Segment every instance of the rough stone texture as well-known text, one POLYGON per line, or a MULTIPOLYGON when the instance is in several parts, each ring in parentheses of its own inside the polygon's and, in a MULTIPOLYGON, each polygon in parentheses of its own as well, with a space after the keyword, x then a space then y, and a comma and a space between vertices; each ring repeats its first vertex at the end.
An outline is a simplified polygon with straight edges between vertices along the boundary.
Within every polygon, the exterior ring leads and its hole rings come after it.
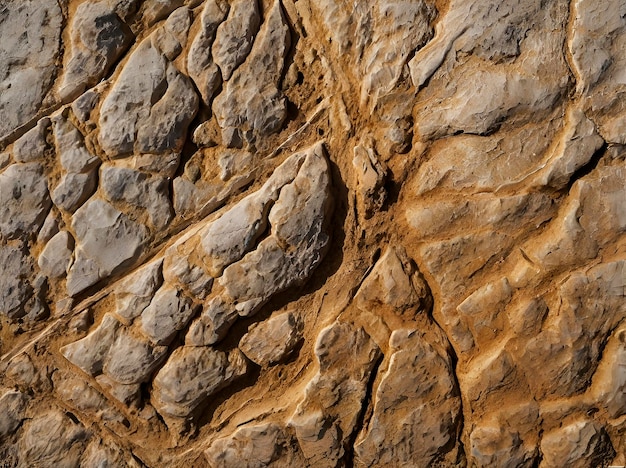
POLYGON ((497 467, 624 466, 626 461, 626 8, 624 0, 367 0, 0 0, 0 466, 263 467, 442 466, 497 467))

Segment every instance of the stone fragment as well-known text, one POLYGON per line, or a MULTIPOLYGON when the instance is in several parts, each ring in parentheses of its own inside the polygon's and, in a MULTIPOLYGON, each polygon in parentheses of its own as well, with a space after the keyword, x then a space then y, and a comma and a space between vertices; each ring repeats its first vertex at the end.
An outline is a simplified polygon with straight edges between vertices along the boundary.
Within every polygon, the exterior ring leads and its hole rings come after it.
POLYGON ((268 197, 264 192, 251 194, 242 200, 213 222, 204 231, 202 235, 202 247, 206 254, 205 263, 209 273, 217 279, 222 273, 225 267, 240 259, 248 252, 254 248, 257 239, 265 230, 267 226, 267 216, 271 203, 275 201, 276 193, 274 198, 268 197))
POLYGON ((576 171, 588 163, 596 152, 602 147, 604 141, 598 134, 592 121, 587 118, 582 110, 576 107, 569 107, 565 119, 565 131, 559 145, 553 149, 545 168, 539 177, 537 182, 542 185, 547 185, 559 189, 565 186, 576 171))
POLYGON ((13 390, 8 390, 0 396, 0 441, 12 435, 26 417, 25 412, 26 406, 29 398, 26 394, 13 390))
POLYGON ((469 459, 478 466, 494 466, 511 468, 536 466, 538 455, 538 431, 537 427, 539 415, 537 406, 535 402, 528 404, 508 404, 498 409, 493 409, 493 413, 482 417, 471 431, 469 438, 469 459))
POLYGON ((98 199, 91 199, 73 214, 72 227, 76 235, 77 250, 74 263, 68 274, 67 288, 69 296, 73 296, 101 279, 106 277, 123 264, 137 257, 147 236, 147 231, 145 227, 136 223, 105 201, 98 199))
POLYGON ((558 287, 558 302, 551 309, 542 327, 542 331, 527 341, 525 349, 520 350, 520 360, 527 375, 533 375, 529 382, 535 393, 541 397, 548 395, 570 396, 584 390, 588 385, 597 366, 603 345, 626 312, 626 304, 624 300, 624 289, 626 285, 626 261, 602 263, 585 271, 575 271, 558 287), (548 361, 544 356, 551 356, 548 361))
POLYGON ((244 258, 225 269, 220 281, 229 296, 238 302, 237 309, 242 316, 251 315, 274 294, 296 284, 300 284, 307 279, 322 259, 329 241, 327 230, 332 203, 329 171, 322 144, 318 144, 305 151, 306 157, 294 180, 283 187, 277 201, 272 207, 268 216, 269 223, 272 228, 270 236, 262 241, 255 250, 247 254, 244 258))
POLYGON ((56 188, 52 191, 51 198, 53 203, 58 207, 68 212, 72 213, 77 209, 95 192, 97 185, 97 181, 94 170, 92 172, 85 174, 68 173, 63 175, 56 188))
POLYGON ((157 260, 147 264, 125 278, 116 288, 115 296, 116 302, 115 314, 123 321, 125 325, 130 325, 134 319, 140 316, 143 311, 150 303, 155 292, 161 285, 163 281, 161 270, 162 265, 162 261, 157 260))
POLYGON ((149 37, 143 41, 132 54, 100 108, 99 127, 99 143, 109 156, 115 157, 131 153, 135 150, 146 153, 161 153, 173 150, 181 150, 187 127, 197 110, 198 100, 188 79, 179 73, 173 65, 154 48, 149 37))
POLYGON ((144 3, 143 20, 148 27, 165 18, 175 10, 183 5, 184 0, 148 0, 144 3))
POLYGON ((358 308, 365 312, 375 312, 380 315, 390 312, 401 316, 406 314, 410 317, 420 312, 428 312, 432 306, 432 298, 425 282, 415 274, 408 262, 404 263, 400 260, 399 251, 394 248, 388 248, 378 261, 361 285, 354 298, 358 308))
MULTIPOLYGON (((167 83, 167 89, 160 99, 151 107, 150 112, 145 121, 138 119, 137 140, 137 151, 144 153, 162 153, 170 151, 180 151, 184 144, 187 128, 197 111, 199 102, 193 86, 188 78, 177 71, 171 63, 167 68, 165 76, 167 83)), ((145 105, 151 101, 144 101, 145 105)))
POLYGON ((139 468, 140 465, 133 459, 133 457, 119 447, 113 444, 107 444, 102 441, 92 440, 81 457, 80 466, 85 466, 103 468, 139 468))
POLYGON ((186 417, 199 405, 205 400, 247 372, 247 365, 245 359, 238 349, 228 354, 206 347, 192 347, 184 346, 176 349, 154 379, 153 403, 159 412, 163 415, 178 417, 186 417))
POLYGON ((156 175, 152 175, 132 169, 105 165, 100 171, 100 183, 104 196, 111 201, 124 201, 136 206, 145 208, 148 213, 151 222, 156 229, 164 229, 172 219, 172 208, 169 199, 168 179, 156 175))
POLYGON ((141 315, 141 327, 142 331, 154 344, 161 345, 166 345, 170 343, 176 333, 185 327, 196 311, 190 299, 177 289, 169 286, 164 286, 157 291, 149 305, 144 310, 141 315))
POLYGON ((459 428, 461 403, 458 387, 455 380, 453 364, 447 351, 447 344, 442 334, 437 341, 431 343, 428 336, 421 331, 402 329, 393 332, 390 341, 391 359, 376 391, 372 417, 367 427, 355 444, 356 466, 427 466, 444 459, 446 453, 454 447, 459 428))
POLYGON ((86 442, 90 435, 83 425, 74 421, 58 409, 53 409, 41 414, 39 414, 25 424, 24 433, 19 442, 20 454, 20 461, 26 466, 77 466, 86 442))
POLYGON ((142 383, 147 379, 159 365, 165 357, 168 350, 166 346, 155 346, 146 339, 134 333, 129 329, 122 327, 118 332, 115 341, 111 344, 103 366, 103 372, 116 382, 126 385, 142 383))
POLYGON ((42 165, 38 163, 17 163, 9 166, 0 174, 0 232, 5 238, 12 239, 24 235, 34 234, 38 231, 46 216, 51 203, 46 179, 42 165))
POLYGON ((152 38, 154 47, 160 51, 168 60, 172 61, 181 53, 187 41, 187 36, 191 23, 190 16, 190 12, 188 8, 184 7, 178 9, 169 16, 164 26, 156 31, 152 38))
POLYGON ((475 291, 471 294, 457 306, 457 310, 462 319, 466 321, 472 332, 474 338, 474 342, 479 346, 487 346, 496 338, 498 331, 502 331, 505 325, 497 320, 510 301, 513 294, 513 290, 510 285, 507 278, 502 278, 501 280, 486 284, 475 291))
POLYGON ((315 346, 315 354, 319 364, 319 370, 307 385, 303 397, 289 423, 295 430, 299 445, 309 465, 323 464, 334 466, 342 458, 355 430, 358 416, 361 411, 370 375, 377 364, 381 354, 380 349, 362 329, 356 329, 348 324, 336 322, 321 331, 315 346))
POLYGON ((84 380, 79 377, 67 375, 59 375, 61 372, 57 372, 53 375, 54 387, 55 391, 62 400, 78 410, 87 413, 100 417, 106 421, 121 419, 119 414, 110 404, 102 394, 84 380))
POLYGON ((362 76, 361 93, 361 103, 365 103, 369 100, 370 108, 374 107, 383 97, 393 92, 396 87, 408 58, 415 50, 420 48, 432 35, 431 24, 435 11, 431 5, 423 1, 414 2, 405 0, 397 2, 377 5, 370 14, 371 18, 363 21, 360 33, 360 38, 367 38, 371 40, 361 39, 366 45, 363 59, 359 61, 362 76))
POLYGON ((590 389, 589 396, 590 404, 598 404, 605 408, 610 418, 615 419, 622 417, 626 412, 626 323, 622 322, 614 331, 603 352, 602 357, 597 370, 593 378, 593 383, 590 389))
POLYGON ((217 29, 228 13, 229 5, 225 2, 218 0, 208 0, 205 4, 200 17, 200 30, 192 42, 189 51, 187 59, 189 75, 196 85, 205 104, 210 105, 214 94, 221 82, 221 77, 219 69, 213 59, 211 52, 211 47, 214 41, 217 29))
POLYGON ((193 297, 200 300, 204 299, 211 291, 214 278, 207 273, 202 261, 198 260, 193 253, 196 248, 196 243, 181 243, 173 246, 165 251, 163 274, 165 281, 173 285, 175 284, 181 287, 185 290, 193 297))
POLYGON ((212 55, 215 62, 219 67, 224 81, 228 81, 237 67, 243 62, 251 50, 254 39, 261 22, 257 0, 236 0, 231 3, 227 19, 219 25, 212 48, 212 55))
POLYGON ((4 116, 0 122, 0 140, 2 140, 19 127, 27 123, 36 116, 43 105, 44 98, 50 89, 56 72, 56 60, 60 45, 60 37, 63 18, 59 4, 54 0, 26 0, 17 4, 4 5, 0 22, 0 37, 4 38, 0 47, 0 112, 4 116))
POLYGON ((384 185, 386 180, 386 169, 383 165, 377 158, 373 148, 359 145, 354 148, 354 157, 352 161, 356 174, 358 190, 358 196, 359 210, 366 220, 370 218, 381 209, 386 199, 387 195, 384 185))
POLYGON ((100 94, 92 89, 84 93, 72 102, 71 109, 78 120, 83 123, 86 123, 90 120, 92 112, 96 107, 100 98, 100 94))
POLYGON ((88 374, 93 376, 102 372, 104 362, 111 346, 115 342, 121 323, 110 314, 105 314, 101 322, 92 332, 82 339, 64 346, 60 350, 64 357, 88 374))
MULTIPOLYGON (((287 115, 286 100, 278 87, 284 64, 284 60, 290 45, 290 33, 284 18, 280 1, 275 0, 257 37, 246 61, 234 72, 232 77, 225 85, 224 90, 214 101, 213 108, 218 122, 223 131, 223 135, 233 131, 242 136, 252 133, 262 136, 279 131, 287 115)), ((232 141, 232 138, 222 138, 226 141, 232 141)), ((245 138, 251 140, 253 134, 245 138)))
POLYGON ((44 221, 37 238, 37 241, 41 243, 46 243, 55 235, 59 232, 59 222, 58 213, 55 212, 55 210, 51 210, 48 215, 44 221))
POLYGON ((242 338, 239 343, 239 349, 252 361, 261 366, 266 366, 278 363, 284 360, 292 352, 302 339, 302 329, 303 325, 298 318, 291 312, 286 312, 254 325, 249 330, 242 338))
POLYGON ((43 118, 38 121, 36 126, 27 132, 14 143, 12 153, 16 162, 24 163, 38 161, 44 158, 47 147, 46 136, 47 131, 50 125, 50 118, 43 118))
POLYGON ((70 234, 66 231, 62 231, 57 234, 47 243, 39 257, 38 264, 42 272, 47 276, 51 278, 63 277, 69 269, 72 259, 74 245, 74 241, 70 234))
POLYGON ((0 263, 4 272, 10 272, 10 274, 0 274, 0 312, 12 318, 19 318, 26 314, 24 308, 26 303, 33 293, 33 289, 30 283, 33 267, 31 257, 25 254, 24 250, 10 245, 0 245, 0 263))
POLYGON ((102 389, 109 395, 123 404, 129 406, 136 406, 140 398, 141 384, 137 383, 131 384, 122 384, 116 381, 105 374, 101 374, 96 377, 96 380, 102 389))
POLYGON ((106 1, 89 1, 80 4, 74 14, 70 26, 69 43, 65 47, 69 49, 59 89, 59 94, 62 100, 66 101, 74 99, 105 76, 111 66, 126 49, 130 44, 133 36, 129 29, 118 16, 106 1))
POLYGON ((61 165, 66 172, 71 173, 89 173, 100 164, 100 158, 90 153, 85 146, 83 134, 65 117, 60 115, 53 119, 54 126, 53 127, 57 153, 59 157, 61 165))
POLYGON ((583 418, 566 424, 561 427, 545 433, 541 441, 541 451, 543 455, 543 459, 539 467, 548 468, 563 466, 570 466, 576 468, 591 466, 602 466, 611 461, 615 453, 605 429, 593 421, 583 418))
POLYGON ((585 106, 589 116, 598 126, 599 132, 607 142, 626 144, 624 133, 626 127, 626 114, 621 103, 624 95, 623 78, 622 74, 626 61, 624 32, 626 28, 626 6, 618 0, 612 0, 599 3, 587 0, 578 0, 572 6, 573 10, 571 30, 568 46, 576 79, 576 91, 585 98, 585 106))
POLYGON ((205 346, 214 344, 224 338, 232 325, 238 319, 238 313, 234 306, 227 303, 219 296, 210 300, 203 308, 198 318, 190 326, 185 339, 185 343, 190 346, 205 346))
POLYGON ((305 461, 295 448, 283 429, 277 423, 252 424, 239 427, 232 435, 215 440, 204 453, 211 466, 217 468, 226 468, 236 466, 251 468, 265 466, 304 466, 305 461))

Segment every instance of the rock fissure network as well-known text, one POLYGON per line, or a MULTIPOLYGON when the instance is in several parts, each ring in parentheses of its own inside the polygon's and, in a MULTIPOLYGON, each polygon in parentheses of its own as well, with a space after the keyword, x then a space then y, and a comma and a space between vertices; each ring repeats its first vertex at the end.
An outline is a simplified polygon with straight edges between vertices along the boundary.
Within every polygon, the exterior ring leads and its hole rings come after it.
POLYGON ((4 467, 563 467, 626 465, 626 0, 378 0, 0 0, 0 464, 4 467))

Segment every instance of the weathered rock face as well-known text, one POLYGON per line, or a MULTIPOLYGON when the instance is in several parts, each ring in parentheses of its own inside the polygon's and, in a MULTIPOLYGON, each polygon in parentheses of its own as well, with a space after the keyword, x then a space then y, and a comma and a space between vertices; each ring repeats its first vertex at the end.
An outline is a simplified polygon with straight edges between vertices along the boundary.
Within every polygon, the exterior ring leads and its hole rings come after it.
POLYGON ((414 0, 349 2, 334 0, 0 0, 0 466, 228 467, 387 467, 391 466, 580 467, 626 465, 626 3, 622 0, 505 0, 414 0))

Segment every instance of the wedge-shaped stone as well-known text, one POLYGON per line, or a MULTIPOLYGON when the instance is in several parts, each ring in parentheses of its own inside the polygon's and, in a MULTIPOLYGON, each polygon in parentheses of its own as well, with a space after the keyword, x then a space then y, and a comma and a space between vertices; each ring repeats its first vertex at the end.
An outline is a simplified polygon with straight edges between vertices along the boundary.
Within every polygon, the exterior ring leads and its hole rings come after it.
POLYGON ((245 59, 251 50, 254 38, 258 30, 261 20, 258 7, 257 0, 234 0, 231 5, 227 19, 218 27, 216 36, 212 48, 212 52, 215 63, 219 66, 224 81, 229 80, 233 72, 245 59))
POLYGON ((56 60, 60 45, 60 36, 63 17, 59 4, 54 0, 26 0, 17 4, 4 5, 2 19, 0 23, 0 37, 4 38, 0 47, 0 112, 3 116, 0 122, 0 141, 10 133, 33 118, 41 108, 45 97, 51 86, 55 74, 56 60))
MULTIPOLYGON (((433 336, 416 330, 401 329, 393 332, 389 343, 391 355, 388 367, 377 388, 374 402, 373 415, 360 439, 355 443, 356 466, 428 466, 436 460, 443 459, 446 452, 453 448, 459 428, 461 404, 460 395, 454 374, 453 364, 447 350, 447 343, 440 341, 430 342, 433 336)), ((440 339, 445 339, 441 333, 440 339)))
POLYGON ((230 436, 217 439, 204 453, 212 467, 219 468, 228 468, 234 466, 252 468, 270 466, 305 466, 305 461, 282 427, 275 423, 264 423, 256 425, 252 424, 240 427, 230 436))
POLYGON ((4 439, 12 434, 26 417, 25 412, 26 407, 29 397, 25 394, 15 390, 8 390, 0 398, 0 440, 4 439))
POLYGON ((289 422, 290 426, 294 427, 298 441, 309 466, 321 465, 334 466, 342 457, 356 427, 357 418, 361 411, 370 375, 381 355, 380 349, 362 329, 357 329, 346 323, 336 322, 320 332, 315 347, 315 354, 319 364, 319 370, 306 387, 303 398, 289 422))
POLYGON ((286 312, 254 325, 250 328, 247 334, 243 336, 238 346, 246 356, 252 361, 261 366, 268 366, 279 362, 286 358, 294 349, 302 339, 302 324, 298 318, 291 312, 286 312))
POLYGON ((74 241, 70 234, 66 231, 61 231, 52 238, 46 245, 39 257, 38 264, 42 272, 50 278, 60 277, 65 275, 71 263, 74 245, 74 241))
POLYGON ((141 315, 141 328, 143 333, 150 338, 152 342, 158 345, 167 345, 173 338, 176 333, 185 327, 185 326, 195 313, 196 309, 189 298, 185 296, 182 292, 171 286, 164 286, 157 291, 152 300, 141 315))
POLYGON ((194 39, 191 45, 187 59, 189 76, 192 78, 200 92, 202 98, 207 106, 212 102, 213 95, 218 88, 221 82, 221 77, 219 69, 213 59, 211 52, 211 47, 214 41, 217 29, 220 24, 226 17, 229 7, 226 2, 218 0, 207 0, 201 14, 200 23, 200 31, 194 39))
POLYGON ((88 335, 80 340, 62 347, 60 350, 64 357, 88 374, 93 376, 97 374, 101 373, 105 360, 110 348, 115 341, 119 329, 122 324, 110 314, 105 314, 100 324, 88 335))
POLYGON ((155 229, 162 229, 167 226, 173 216, 171 204, 169 200, 169 191, 168 182, 166 178, 127 168, 104 165, 100 172, 100 184, 106 198, 111 201, 124 201, 138 207, 145 208, 155 229))
MULTIPOLYGON (((275 0, 257 37, 248 58, 234 73, 231 79, 226 83, 224 91, 215 99, 213 108, 219 124, 223 130, 224 140, 230 142, 229 134, 236 133, 243 137, 249 133, 264 135, 279 131, 287 115, 285 98, 278 87, 284 64, 285 57, 290 45, 290 35, 288 26, 284 18, 280 1, 275 0)), ((250 134, 249 139, 254 137, 250 134)))
POLYGON ((69 296, 73 296, 101 279, 106 277, 122 264, 134 258, 138 255, 147 236, 147 229, 131 220, 124 214, 105 201, 98 199, 91 199, 76 212, 72 220, 72 226, 76 235, 77 248, 76 253, 76 259, 68 275, 67 287, 69 296))
POLYGON ((107 72, 116 59, 125 51, 132 39, 132 34, 130 30, 122 21, 106 1, 89 1, 79 5, 74 14, 70 27, 70 42, 65 46, 70 50, 60 85, 59 92, 61 99, 66 100, 75 98, 87 88, 96 84, 107 72))
POLYGON ((154 48, 149 37, 135 50, 100 108, 99 129, 99 143, 109 156, 114 157, 131 153, 135 150, 146 153, 161 153, 172 150, 181 150, 187 127, 197 110, 198 99, 188 79, 180 74, 173 65, 154 48))
POLYGON ((33 294, 33 289, 30 283, 30 279, 33 271, 33 263, 32 259, 23 249, 10 245, 0 245, 0 265, 2 265, 3 270, 11 274, 0 274, 0 313, 4 314, 12 318, 18 318, 24 316, 26 313, 24 306, 33 294))
POLYGON ((125 325, 130 325, 135 318, 139 316, 148 305, 157 289, 161 286, 163 280, 161 272, 162 262, 160 259, 147 264, 125 278, 115 289, 116 303, 115 314, 121 318, 125 323, 125 325))
POLYGON ((576 468, 581 468, 589 466, 601 466, 609 463, 615 454, 606 430, 597 423, 584 417, 545 434, 541 442, 541 450, 544 458, 539 466, 543 468, 554 468, 567 465, 576 468))
POLYGON ((103 368, 104 373, 116 382, 127 385, 141 383, 147 380, 160 363, 165 356, 168 350, 167 346, 155 346, 146 339, 133 332, 134 331, 124 327, 119 330, 116 337, 115 342, 111 344, 103 368))
POLYGON ((42 164, 36 163, 17 163, 11 165, 0 174, 0 234, 9 239, 36 233, 39 229, 45 218, 51 204, 47 182, 42 164))
POLYGON ((206 347, 192 347, 184 346, 175 350, 161 370, 157 374, 154 380, 153 404, 162 415, 178 417, 184 417, 188 415, 200 404, 209 397, 227 386, 236 379, 244 375, 247 371, 246 361, 240 351, 236 350, 228 354, 206 347))
POLYGON ((19 442, 21 455, 20 462, 27 466, 78 466, 80 458, 84 450, 86 440, 90 438, 90 432, 80 423, 71 419, 63 412, 58 409, 53 409, 43 413, 39 413, 25 424, 24 432, 19 442))

